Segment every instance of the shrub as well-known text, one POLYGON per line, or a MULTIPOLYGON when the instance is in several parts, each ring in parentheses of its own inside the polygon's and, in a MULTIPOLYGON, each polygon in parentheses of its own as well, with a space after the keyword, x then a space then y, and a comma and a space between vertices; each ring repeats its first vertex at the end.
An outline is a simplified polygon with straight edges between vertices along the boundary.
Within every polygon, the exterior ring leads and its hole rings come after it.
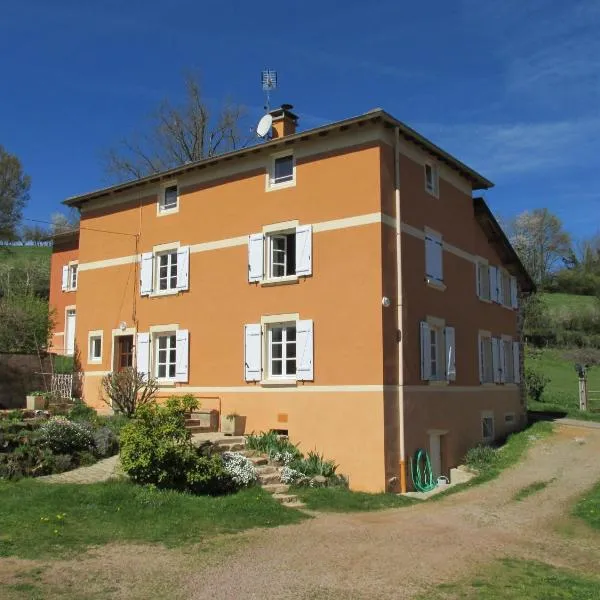
POLYGON ((274 431, 268 432, 261 432, 257 434, 252 434, 246 437, 246 449, 253 450, 266 454, 271 458, 275 460, 275 456, 285 453, 291 454, 295 457, 301 457, 301 451, 285 437, 280 436, 274 431))
POLYGON ((121 465, 135 483, 151 484, 157 487, 191 491, 195 493, 216 494, 223 493, 234 489, 235 484, 232 478, 225 470, 221 456, 203 457, 191 441, 191 435, 185 427, 186 413, 198 404, 192 396, 182 398, 172 397, 163 405, 148 403, 138 407, 135 416, 121 431, 121 465))
POLYGON ((465 456, 464 461, 467 466, 478 471, 484 471, 496 463, 498 458, 498 451, 492 447, 484 445, 479 445, 470 449, 465 456))
POLYGON ((87 426, 83 424, 70 421, 64 417, 53 417, 40 427, 40 442, 57 454, 71 454, 75 452, 92 450, 94 446, 94 441, 91 429, 87 426))
POLYGON ((545 388, 550 380, 538 370, 531 368, 525 368, 525 384, 528 397, 532 400, 540 402, 545 388))
POLYGON ((96 421, 97 415, 97 411, 91 407, 81 400, 77 399, 69 411, 67 417, 68 415, 69 420, 79 422, 88 422, 92 423, 96 421))
POLYGON ((103 393, 103 401, 112 408, 129 418, 133 416, 138 408, 154 402, 156 394, 158 390, 158 385, 155 379, 147 378, 143 373, 139 372, 132 368, 127 368, 120 371, 107 374, 102 379, 101 385, 103 393))
POLYGON ((256 481, 257 477, 257 472, 253 463, 246 457, 240 454, 231 452, 224 452, 222 455, 223 465, 225 470, 239 487, 244 487, 249 485, 256 481))
POLYGON ((113 430, 108 427, 101 427, 93 431, 93 437, 95 449, 95 454, 99 457, 107 457, 118 453, 119 449, 119 442, 117 437, 113 430))

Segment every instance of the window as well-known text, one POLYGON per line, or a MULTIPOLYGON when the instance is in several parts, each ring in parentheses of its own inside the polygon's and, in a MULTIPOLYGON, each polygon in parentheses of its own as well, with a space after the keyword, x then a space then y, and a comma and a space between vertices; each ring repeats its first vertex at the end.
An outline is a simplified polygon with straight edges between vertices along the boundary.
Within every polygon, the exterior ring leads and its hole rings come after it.
POLYGON ((494 369, 492 336, 480 335, 479 345, 480 375, 480 379, 482 383, 494 383, 494 369))
POLYGON ((484 412, 482 415, 482 438, 484 442, 489 443, 493 441, 495 436, 494 425, 494 418, 493 413, 489 412, 484 412))
POLYGON ((443 252, 442 239, 440 235, 428 231, 425 236, 425 265, 426 273, 425 273, 428 283, 443 283, 443 252))
POLYGON ((295 184, 295 172, 296 168, 295 161, 293 154, 290 153, 272 157, 267 178, 267 189, 271 188, 286 187, 291 186, 295 184))
POLYGON ((157 292, 165 291, 175 289, 177 288, 177 251, 170 251, 157 255, 157 274, 156 272, 157 292))
POLYGON ((502 297, 501 302, 504 306, 509 307, 511 306, 511 278, 508 272, 502 271, 501 278, 502 276, 502 287, 501 285, 502 293, 502 297))
POLYGON ((312 275, 312 225, 305 225, 296 227, 256 234, 249 235, 248 250, 248 282, 267 282, 288 277, 293 278, 312 275))
POLYGON ((70 266, 69 271, 70 269, 70 289, 75 290, 77 289, 78 266, 77 264, 76 264, 70 266))
POLYGON ((430 194, 438 198, 439 192, 439 175, 438 168, 432 164, 428 163, 424 165, 425 179, 425 190, 430 194))
POLYGON ((100 362, 102 358, 102 334, 95 332, 90 332, 89 337, 89 362, 100 362))
POLYGON ((514 366, 513 347, 513 343, 511 339, 502 339, 502 344, 503 360, 500 362, 503 366, 502 381, 506 383, 514 383, 514 366))
POLYGON ((62 291, 74 291, 77 289, 78 275, 78 263, 71 263, 71 264, 63 266, 62 275, 62 291))
POLYGON ((245 325, 244 368, 246 382, 261 382, 268 386, 269 382, 282 384, 286 380, 309 381, 314 380, 313 367, 313 320, 299 320, 296 315, 275 315, 262 318, 262 323, 250 324, 245 325), (266 366, 263 370, 263 361, 266 366))
POLYGON ((504 418, 506 424, 511 424, 515 423, 516 419, 516 417, 514 413, 506 413, 504 417, 504 418))
POLYGON ((268 327, 268 346, 269 378, 296 378, 296 323, 287 323, 289 324, 272 325, 268 327))
POLYGON ((455 331, 453 327, 445 327, 443 321, 429 316, 427 321, 421 322, 421 363, 422 379, 428 381, 454 381, 456 377, 456 370, 455 331))
POLYGON ((485 300, 491 300, 490 293, 490 286, 489 265, 482 263, 477 263, 477 273, 478 295, 480 299, 485 300))
POLYGON ((158 335, 155 339, 155 377, 158 379, 175 379, 177 358, 176 343, 176 335, 174 334, 158 335))
POLYGON ((178 185, 171 185, 162 189, 159 205, 159 212, 169 211, 173 211, 178 208, 178 185))
MULTIPOLYGON (((142 254, 140 272, 140 292, 142 296, 147 295, 175 293, 189 289, 189 262, 190 246, 183 246, 157 252, 147 252, 142 254)), ((162 250, 166 246, 158 247, 162 250)))

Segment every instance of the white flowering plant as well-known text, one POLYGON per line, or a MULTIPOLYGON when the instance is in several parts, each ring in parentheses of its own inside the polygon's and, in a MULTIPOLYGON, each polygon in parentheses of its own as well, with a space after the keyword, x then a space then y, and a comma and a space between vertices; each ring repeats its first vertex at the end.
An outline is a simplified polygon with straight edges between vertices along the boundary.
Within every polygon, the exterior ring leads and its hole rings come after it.
POLYGON ((238 453, 226 451, 221 454, 224 469, 238 486, 243 487, 247 487, 256 481, 257 477, 257 472, 253 463, 246 457, 238 453))
POLYGON ((39 441, 53 452, 57 454, 69 454, 81 451, 92 451, 94 448, 94 439, 92 429, 88 426, 84 424, 71 421, 61 416, 57 416, 50 419, 40 427, 39 441))
POLYGON ((286 466, 282 468, 280 475, 280 479, 281 483, 288 484, 293 484, 297 482, 301 479, 305 477, 305 475, 299 471, 295 469, 286 466))

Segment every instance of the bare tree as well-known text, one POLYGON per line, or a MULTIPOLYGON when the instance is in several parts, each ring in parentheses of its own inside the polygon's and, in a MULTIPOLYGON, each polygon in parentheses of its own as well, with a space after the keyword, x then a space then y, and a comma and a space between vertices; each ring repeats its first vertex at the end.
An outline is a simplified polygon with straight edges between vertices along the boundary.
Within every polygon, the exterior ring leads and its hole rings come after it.
POLYGON ((35 246, 40 246, 48 244, 50 242, 51 234, 49 230, 39 225, 34 225, 32 226, 23 226, 21 229, 21 240, 26 243, 31 243, 35 246))
POLYGON ((508 224, 508 230, 510 239, 522 262, 536 283, 543 285, 548 279, 556 264, 560 263, 570 255, 571 249, 571 242, 569 234, 564 230, 560 219, 551 213, 545 208, 522 212, 508 224))
POLYGON ((107 174, 112 180, 119 181, 139 178, 235 149, 242 145, 239 125, 244 113, 243 109, 240 105, 226 103, 215 116, 211 113, 206 102, 202 97, 200 85, 194 77, 188 76, 185 81, 186 97, 184 104, 180 107, 173 106, 169 101, 165 100, 152 117, 148 132, 121 141, 119 146, 109 151, 106 160, 105 169, 107 174))
POLYGON ((67 214, 58 212, 51 214, 51 223, 52 221, 51 229, 52 235, 63 233, 70 231, 77 230, 79 227, 79 213, 73 209, 67 214))
POLYGON ((137 408, 155 401, 155 397, 158 390, 158 384, 155 379, 147 377, 142 373, 133 368, 125 368, 120 371, 110 373, 104 376, 101 381, 101 385, 103 393, 102 400, 110 407, 122 413, 129 418, 133 417, 137 408))
POLYGON ((12 242, 18 238, 17 229, 22 216, 22 210, 29 198, 30 177, 23 173, 20 161, 16 156, 9 154, 0 144, 0 242, 12 242))

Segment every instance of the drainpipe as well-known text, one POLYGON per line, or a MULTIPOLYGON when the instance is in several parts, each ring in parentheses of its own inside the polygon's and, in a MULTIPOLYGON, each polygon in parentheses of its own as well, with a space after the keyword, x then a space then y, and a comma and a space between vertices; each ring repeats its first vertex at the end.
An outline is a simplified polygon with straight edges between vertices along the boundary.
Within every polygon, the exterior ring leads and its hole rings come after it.
POLYGON ((395 213, 396 238, 397 316, 398 338, 398 398, 399 406, 400 468, 400 483, 401 493, 406 493, 407 489, 406 468, 405 443, 404 404, 403 393, 403 363, 402 340, 403 312, 402 308, 403 304, 402 283, 401 254, 401 231, 400 208, 400 176, 399 153, 400 139, 399 128, 395 127, 394 159, 395 213))

